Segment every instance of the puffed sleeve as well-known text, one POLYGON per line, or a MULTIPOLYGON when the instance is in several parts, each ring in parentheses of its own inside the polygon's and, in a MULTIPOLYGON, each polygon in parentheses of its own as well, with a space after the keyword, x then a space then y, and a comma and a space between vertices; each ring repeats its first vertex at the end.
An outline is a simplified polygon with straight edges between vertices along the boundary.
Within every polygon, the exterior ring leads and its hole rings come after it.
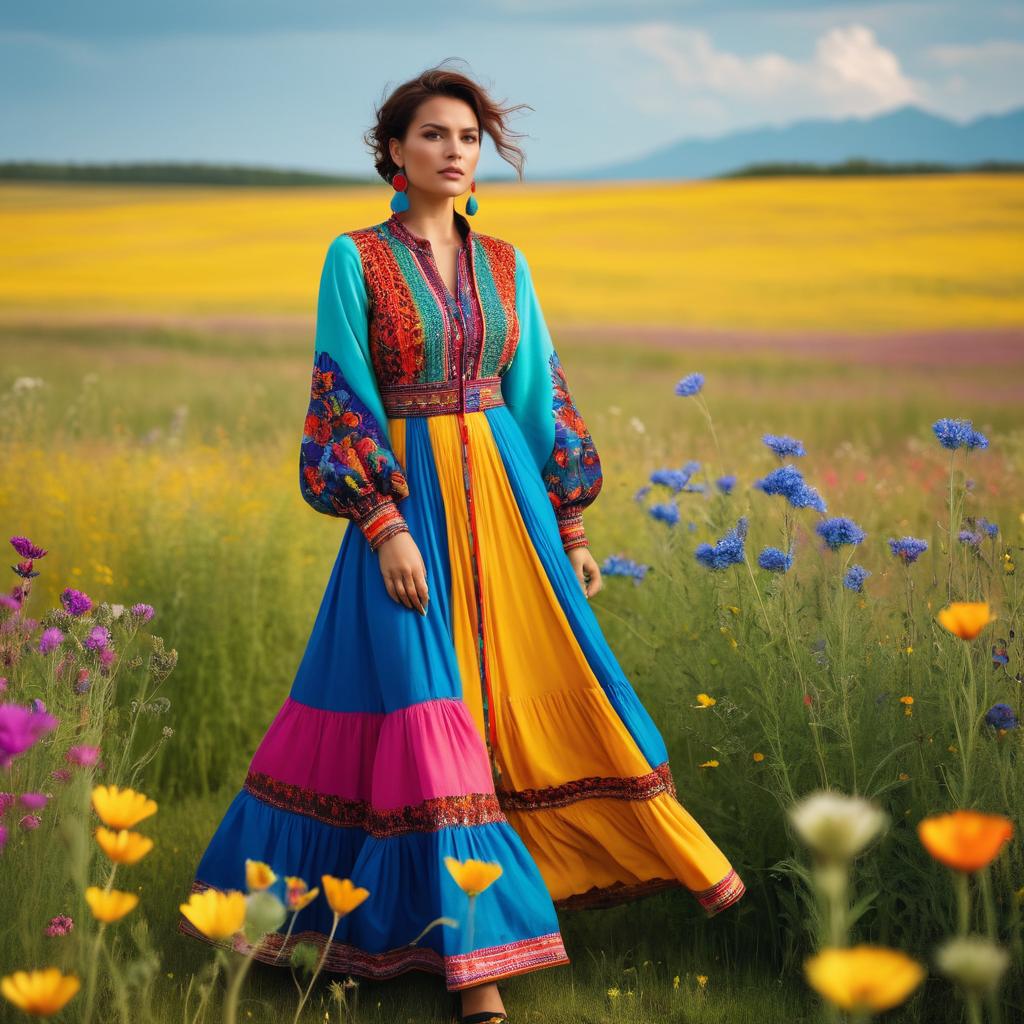
POLYGON ((355 521, 375 552, 385 540, 409 528, 396 502, 409 494, 405 473, 391 449, 384 409, 370 355, 368 301, 359 251, 351 237, 343 234, 334 239, 327 250, 319 286, 311 392, 300 449, 300 488, 304 500, 320 513, 355 521))
POLYGON ((564 550, 588 545, 583 523, 583 511, 597 497, 603 482, 601 465, 593 440, 572 398, 564 372, 544 318, 526 259, 517 247, 515 253, 515 302, 520 335, 512 360, 501 381, 503 400, 520 427, 540 472, 555 511, 564 550))

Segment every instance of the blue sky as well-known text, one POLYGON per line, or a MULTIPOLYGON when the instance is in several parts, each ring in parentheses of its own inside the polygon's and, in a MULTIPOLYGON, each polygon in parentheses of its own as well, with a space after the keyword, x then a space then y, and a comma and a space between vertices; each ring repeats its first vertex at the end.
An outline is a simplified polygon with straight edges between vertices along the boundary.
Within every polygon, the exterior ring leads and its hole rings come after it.
MULTIPOLYGON (((959 121, 1024 105, 1024 2, 833 3, 811 2, 604 0, 483 0, 455 5, 394 0, 376 4, 251 0, 183 0, 159 6, 116 0, 48 0, 42 3, 5 4, 0 19, 0 159, 119 160, 212 160, 349 173, 373 171, 361 136, 371 123, 374 105, 397 83, 449 57, 501 99, 532 106, 510 120, 527 152, 526 174, 553 175, 640 155, 685 137, 710 137, 757 125, 780 125, 805 117, 867 116, 910 103, 959 121)), ((480 176, 509 169, 486 140, 480 176)))

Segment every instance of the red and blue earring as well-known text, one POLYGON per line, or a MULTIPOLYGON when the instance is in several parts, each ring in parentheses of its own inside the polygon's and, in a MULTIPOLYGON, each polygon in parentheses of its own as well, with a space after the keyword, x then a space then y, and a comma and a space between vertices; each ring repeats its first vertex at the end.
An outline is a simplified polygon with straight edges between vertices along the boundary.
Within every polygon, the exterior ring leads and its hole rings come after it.
POLYGON ((390 204, 391 210, 395 212, 403 212, 409 209, 409 201, 407 193, 408 180, 404 173, 400 170, 392 177, 392 183, 395 193, 392 197, 390 204))
POLYGON ((470 216, 474 215, 477 211, 479 207, 478 201, 475 196, 476 183, 474 178, 471 183, 471 193, 467 201, 465 213, 470 216))

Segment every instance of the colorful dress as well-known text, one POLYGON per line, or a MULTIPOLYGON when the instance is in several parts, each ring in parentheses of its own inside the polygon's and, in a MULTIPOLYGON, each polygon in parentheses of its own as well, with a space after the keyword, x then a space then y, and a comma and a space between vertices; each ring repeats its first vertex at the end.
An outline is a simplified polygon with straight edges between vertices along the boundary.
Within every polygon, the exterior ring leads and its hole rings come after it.
MULTIPOLYGON (((339 923, 324 968, 381 980, 414 968, 441 974, 449 991, 568 962, 555 909, 607 906, 675 886, 688 890, 711 915, 737 902, 746 888, 732 865, 677 799, 665 744, 606 641, 565 551, 587 543, 581 514, 602 489, 601 460, 571 395, 522 252, 507 241, 471 230, 467 218, 454 214, 461 237, 455 296, 439 274, 429 241, 414 234, 393 214, 386 222, 338 235, 327 250, 319 291, 312 389, 299 458, 301 495, 316 511, 356 523, 346 530, 293 686, 251 760, 250 770, 197 867, 193 889, 245 889, 245 858, 268 862, 279 876, 299 876, 315 887, 324 873, 351 879, 371 895, 339 923), (375 550, 400 531, 409 531, 423 558, 430 597, 425 616, 389 597, 375 550), (468 898, 447 868, 445 857, 499 862, 503 873, 476 897, 471 940, 466 924, 468 898), (460 922, 435 926, 415 940, 439 916, 460 922)), ((286 928, 270 936, 258 958, 283 965, 299 940, 324 948, 334 917, 321 896, 300 911, 282 951, 286 928)), ((203 938, 182 916, 180 930, 203 938)))

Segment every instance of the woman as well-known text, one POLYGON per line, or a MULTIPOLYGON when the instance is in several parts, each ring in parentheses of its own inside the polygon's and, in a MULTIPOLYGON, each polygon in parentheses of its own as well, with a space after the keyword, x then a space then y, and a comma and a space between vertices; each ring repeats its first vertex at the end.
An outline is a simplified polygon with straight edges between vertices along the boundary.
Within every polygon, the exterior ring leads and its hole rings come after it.
MULTIPOLYGON (((339 923, 325 968, 380 979, 414 968, 441 973, 469 1022, 505 1020, 497 979, 568 962, 555 908, 606 906, 677 885, 688 889, 712 915, 740 899, 745 887, 727 860, 677 799, 664 743, 606 642, 587 600, 601 588, 600 570, 589 549, 581 514, 601 490, 599 455, 572 398, 542 314, 526 258, 512 243, 472 230, 453 199, 471 189, 466 214, 476 212, 474 175, 484 130, 522 175, 522 153, 510 144, 501 109, 475 82, 437 67, 394 90, 370 134, 379 173, 398 190, 386 221, 337 236, 328 248, 319 291, 313 384, 300 455, 300 492, 314 510, 350 521, 292 690, 255 754, 248 775, 197 869, 193 888, 244 889, 246 857, 316 884, 323 873, 351 879, 371 895, 339 923), (476 896, 472 925, 450 859, 500 864, 501 874, 476 896), (411 944, 439 916, 459 923, 437 925, 411 944)), ((259 958, 284 964, 295 941, 326 942, 333 916, 320 899, 300 912, 290 937, 274 935, 259 958)))

